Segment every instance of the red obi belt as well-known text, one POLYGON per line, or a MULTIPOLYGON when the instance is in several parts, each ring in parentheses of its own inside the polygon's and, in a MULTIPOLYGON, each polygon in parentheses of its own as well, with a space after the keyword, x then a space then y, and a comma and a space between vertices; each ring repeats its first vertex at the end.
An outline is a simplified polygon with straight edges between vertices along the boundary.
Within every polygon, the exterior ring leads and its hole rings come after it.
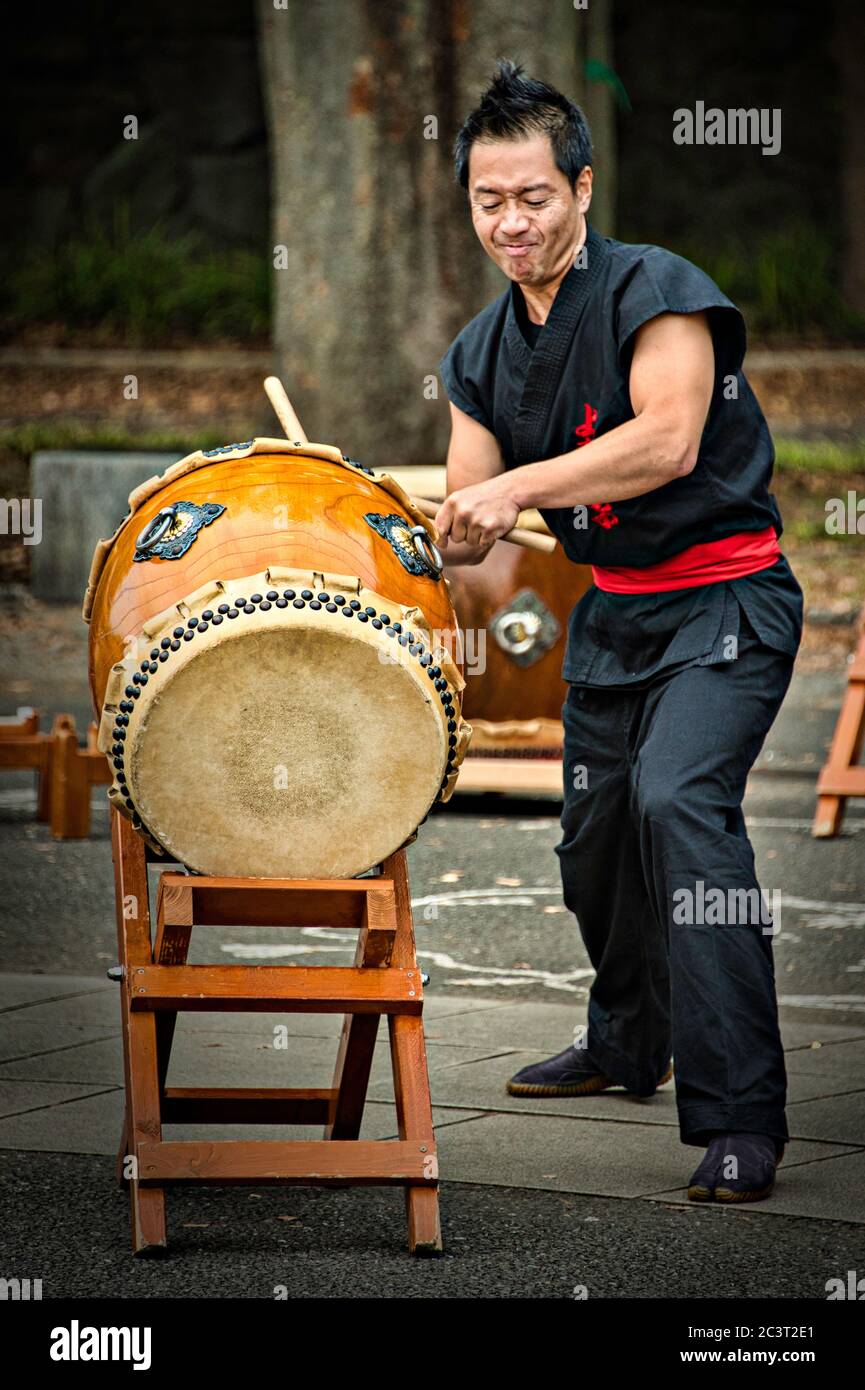
POLYGON ((712 542, 696 544, 662 562, 646 567, 592 567, 594 582, 599 589, 609 593, 628 594, 659 592, 688 588, 740 578, 770 567, 780 558, 781 552, 774 527, 770 526, 763 531, 738 533, 712 542))

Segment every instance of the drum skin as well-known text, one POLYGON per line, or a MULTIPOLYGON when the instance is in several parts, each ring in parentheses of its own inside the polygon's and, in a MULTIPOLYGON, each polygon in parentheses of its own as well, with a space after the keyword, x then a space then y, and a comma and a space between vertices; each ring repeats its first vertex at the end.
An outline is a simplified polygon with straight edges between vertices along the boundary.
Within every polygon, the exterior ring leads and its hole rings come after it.
MULTIPOLYGON (((174 480, 144 503, 117 537, 102 572, 91 610, 89 660, 90 688, 97 720, 101 714, 109 670, 123 655, 125 637, 138 633, 146 622, 215 576, 233 581, 273 566, 356 574, 368 587, 396 602, 421 606, 430 626, 439 632, 455 631, 455 614, 447 582, 408 573, 387 541, 364 520, 364 512, 393 512, 394 500, 365 475, 308 456, 259 454, 240 459, 220 459, 174 480), (203 527, 186 553, 176 560, 133 561, 138 534, 161 508, 180 501, 221 503, 227 509, 213 524, 203 527)), ((457 641, 451 648, 456 665, 460 665, 457 641)))
POLYGON ((476 729, 475 743, 480 743, 478 721, 503 722, 547 719, 559 722, 566 688, 561 676, 570 612, 592 583, 591 568, 571 562, 559 544, 550 555, 502 541, 496 543, 480 566, 444 566, 451 585, 458 622, 465 635, 463 713, 476 729), (492 618, 525 589, 532 590, 558 622, 560 631, 553 645, 529 665, 519 665, 497 639, 490 627, 492 618), (474 657, 478 650, 473 634, 485 629, 485 663, 475 669, 474 657))

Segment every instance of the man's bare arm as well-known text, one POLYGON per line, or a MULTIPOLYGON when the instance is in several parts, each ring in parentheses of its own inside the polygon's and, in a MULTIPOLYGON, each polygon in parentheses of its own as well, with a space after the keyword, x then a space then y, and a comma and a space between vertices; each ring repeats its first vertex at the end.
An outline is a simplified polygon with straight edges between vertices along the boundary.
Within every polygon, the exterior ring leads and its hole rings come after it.
MULTIPOLYGON (((446 495, 468 486, 486 481, 505 472, 505 467, 499 444, 494 435, 478 422, 450 403, 451 423, 451 435, 446 464, 446 495)), ((442 555, 448 565, 477 564, 483 560, 495 542, 484 544, 473 543, 470 534, 468 539, 458 542, 448 538, 441 546, 442 555)))
POLYGON ((663 313, 648 322, 637 331, 629 379, 629 392, 636 417, 584 446, 559 457, 509 470, 502 480, 502 488, 521 509, 533 507, 555 508, 615 501, 642 495, 690 472, 695 465, 713 391, 715 370, 713 343, 705 312, 689 314, 663 313))

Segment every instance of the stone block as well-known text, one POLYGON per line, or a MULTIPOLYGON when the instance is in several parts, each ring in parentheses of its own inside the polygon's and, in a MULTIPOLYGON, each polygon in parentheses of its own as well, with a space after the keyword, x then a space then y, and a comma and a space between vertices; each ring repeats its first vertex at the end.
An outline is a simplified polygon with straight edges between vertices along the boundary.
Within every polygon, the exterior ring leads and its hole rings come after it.
POLYGON ((127 511, 128 495, 135 487, 155 474, 162 474, 182 453, 47 450, 35 453, 32 459, 31 496, 41 501, 41 541, 32 548, 32 586, 34 595, 43 601, 82 603, 96 541, 111 536, 127 511))

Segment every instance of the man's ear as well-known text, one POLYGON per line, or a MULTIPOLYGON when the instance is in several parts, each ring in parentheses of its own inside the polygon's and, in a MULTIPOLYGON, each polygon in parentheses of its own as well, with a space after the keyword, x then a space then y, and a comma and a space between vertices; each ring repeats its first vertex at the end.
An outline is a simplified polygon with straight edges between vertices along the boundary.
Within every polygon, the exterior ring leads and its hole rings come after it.
POLYGON ((575 193, 577 197, 580 212, 584 214, 588 211, 592 200, 593 182, 593 171, 591 166, 585 166, 581 171, 575 186, 575 193))

